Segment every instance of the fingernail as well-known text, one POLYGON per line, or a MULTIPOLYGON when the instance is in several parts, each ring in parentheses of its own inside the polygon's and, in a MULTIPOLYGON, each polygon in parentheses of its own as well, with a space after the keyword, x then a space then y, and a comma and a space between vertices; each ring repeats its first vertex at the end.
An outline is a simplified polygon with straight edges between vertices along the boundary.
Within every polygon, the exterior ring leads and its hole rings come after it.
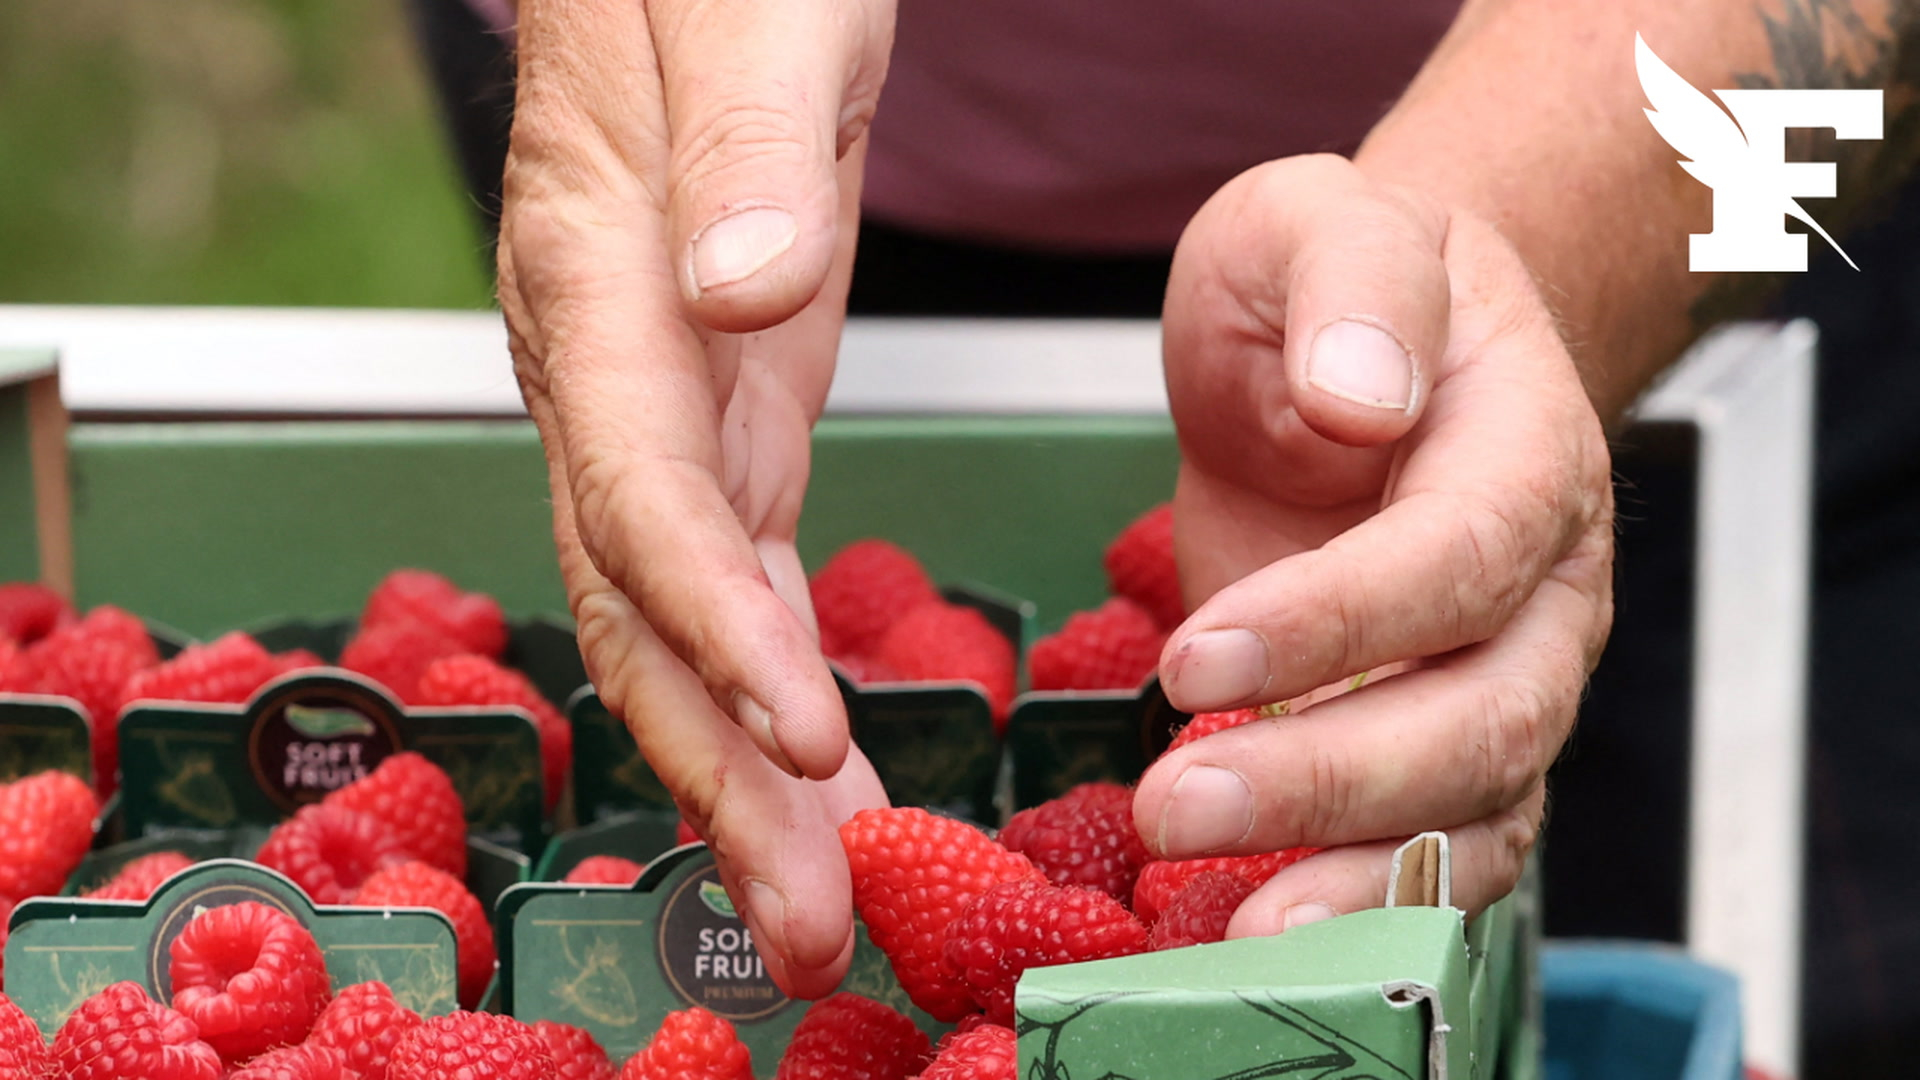
POLYGON ((1312 341, 1307 368, 1309 383, 1339 398, 1372 407, 1406 412, 1412 402, 1414 373, 1411 357, 1391 335, 1372 325, 1344 319, 1324 326, 1312 341))
POLYGON ((800 776, 797 768, 789 759, 774 735, 772 712, 745 691, 737 691, 732 699, 736 720, 773 763, 791 775, 800 776))
POLYGON ((1178 697, 1178 705, 1189 711, 1208 711, 1236 704, 1260 692, 1269 679, 1268 655, 1265 640, 1252 631, 1241 628, 1200 632, 1191 637, 1179 648, 1172 666, 1170 691, 1178 697))
POLYGON ((1174 783, 1163 811, 1159 831, 1161 855, 1167 858, 1185 858, 1217 850, 1240 841, 1251 830, 1253 814, 1252 795, 1243 779, 1231 770, 1213 766, 1197 765, 1186 769, 1174 783))
POLYGON ((1282 925, 1283 931, 1336 917, 1336 912, 1327 904, 1315 901, 1292 905, 1284 913, 1282 925))
POLYGON ((786 955, 785 918, 785 901, 777 889, 762 880, 749 878, 741 882, 746 904, 745 917, 754 938, 766 946, 762 954, 786 955))
POLYGON ((696 298, 703 291, 748 279, 791 247, 797 236, 797 224, 793 215, 779 208, 756 207, 737 212, 710 223, 695 236, 691 246, 690 267, 696 298))

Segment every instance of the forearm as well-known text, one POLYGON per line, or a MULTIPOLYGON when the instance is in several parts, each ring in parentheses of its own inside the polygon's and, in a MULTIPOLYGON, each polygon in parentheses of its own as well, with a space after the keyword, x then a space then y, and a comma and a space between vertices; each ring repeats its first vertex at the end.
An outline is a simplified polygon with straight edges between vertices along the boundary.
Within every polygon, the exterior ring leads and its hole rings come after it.
POLYGON ((1712 229, 1710 190, 1681 169, 1677 154, 1650 125, 1634 65, 1633 38, 1638 31, 1667 64, 1698 88, 1886 88, 1886 138, 1876 142, 1835 142, 1827 132, 1789 132, 1790 156, 1837 161, 1838 199, 1807 201, 1807 208, 1833 232, 1902 177, 1920 145, 1914 86, 1920 71, 1912 41, 1920 6, 1912 0, 1716 0, 1680 6, 1656 0, 1598 4, 1543 0, 1469 0, 1456 24, 1402 100, 1371 134, 1356 159, 1371 175, 1419 189, 1492 221, 1525 258, 1558 318, 1601 417, 1614 420, 1658 372, 1713 322, 1751 307, 1772 282, 1766 275, 1690 273, 1686 235, 1712 229))

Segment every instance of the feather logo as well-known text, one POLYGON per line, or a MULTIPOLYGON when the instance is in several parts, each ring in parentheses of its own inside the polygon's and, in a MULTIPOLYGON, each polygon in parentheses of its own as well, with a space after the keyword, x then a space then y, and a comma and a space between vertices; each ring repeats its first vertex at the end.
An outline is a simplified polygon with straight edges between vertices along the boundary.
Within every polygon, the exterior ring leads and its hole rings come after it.
MULTIPOLYGON (((1825 187, 1793 174, 1785 161, 1784 132, 1789 127, 1833 127, 1840 138, 1880 138, 1880 92, 1851 90, 1745 90, 1715 91, 1719 104, 1674 71, 1636 33, 1635 60, 1639 81, 1650 107, 1643 110, 1657 133, 1681 156, 1680 166, 1715 193, 1715 233, 1695 236, 1695 270, 1804 270, 1804 238, 1798 238, 1799 265, 1700 266, 1700 239, 1725 238, 1730 226, 1755 231, 1754 241, 1724 245, 1741 251, 1779 240, 1793 241, 1776 220, 1769 226, 1745 214, 1782 215, 1800 221, 1830 245, 1855 271, 1860 268, 1837 242, 1798 202, 1795 196, 1824 197, 1833 195, 1831 181, 1825 187), (1742 221, 1723 221, 1736 201, 1742 221), (1871 98, 1871 118, 1862 110, 1871 98)), ((1819 162, 1820 175, 1831 178, 1834 165, 1819 162)))

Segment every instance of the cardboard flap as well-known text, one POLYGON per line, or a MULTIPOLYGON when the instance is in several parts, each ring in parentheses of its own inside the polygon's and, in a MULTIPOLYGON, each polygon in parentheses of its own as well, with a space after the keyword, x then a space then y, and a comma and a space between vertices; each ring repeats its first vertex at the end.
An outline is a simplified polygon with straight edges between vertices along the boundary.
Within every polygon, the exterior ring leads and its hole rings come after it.
POLYGON ((1407 841, 1394 853, 1386 900, 1386 907, 1420 906, 1451 907, 1451 871, 1449 838, 1446 833, 1437 831, 1420 834, 1407 841))

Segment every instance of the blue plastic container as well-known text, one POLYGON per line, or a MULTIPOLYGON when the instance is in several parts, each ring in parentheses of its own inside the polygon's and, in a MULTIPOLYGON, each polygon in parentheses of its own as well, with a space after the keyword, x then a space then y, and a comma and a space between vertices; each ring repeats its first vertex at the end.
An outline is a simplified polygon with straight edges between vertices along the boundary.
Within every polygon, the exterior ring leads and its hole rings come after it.
POLYGON ((1699 962, 1670 947, 1638 943, 1549 943, 1541 951, 1541 974, 1544 1002, 1546 1080, 1743 1080, 1739 991, 1734 976, 1699 962))

